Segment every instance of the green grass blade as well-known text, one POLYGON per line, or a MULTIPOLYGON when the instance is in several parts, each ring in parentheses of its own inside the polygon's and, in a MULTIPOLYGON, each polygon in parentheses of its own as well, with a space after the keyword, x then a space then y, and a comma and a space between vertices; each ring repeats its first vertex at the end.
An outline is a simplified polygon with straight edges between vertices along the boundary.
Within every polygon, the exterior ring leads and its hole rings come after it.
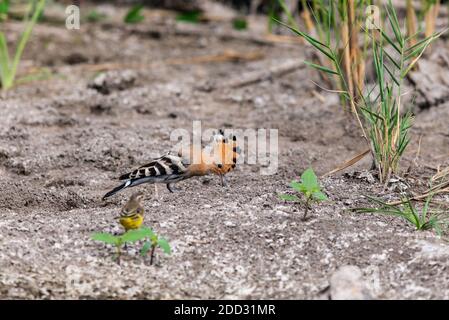
POLYGON ((335 61, 335 59, 331 53, 330 54, 331 50, 328 46, 321 42, 317 39, 312 37, 301 31, 300 30, 288 25, 281 21, 276 19, 273 19, 278 23, 286 27, 296 34, 302 37, 314 47, 328 57, 330 60, 335 61))
POLYGON ((393 63, 396 68, 400 70, 401 69, 400 65, 396 62, 394 58, 390 56, 390 55, 385 49, 384 52, 385 55, 389 60, 390 61, 393 63))
POLYGON ((46 0, 39 0, 39 1, 33 14, 30 21, 28 22, 17 47, 14 57, 12 65, 10 71, 10 76, 7 82, 4 86, 4 89, 9 89, 13 84, 14 79, 16 74, 19 63, 26 45, 33 29, 41 13, 45 6, 46 0))
POLYGON ((382 30, 380 30, 382 37, 382 39, 385 39, 401 56, 402 52, 402 51, 390 37, 382 30))
POLYGON ((329 74, 339 75, 339 73, 329 68, 319 65, 313 63, 308 61, 304 61, 305 64, 318 70, 325 72, 329 74))
POLYGON ((391 1, 392 0, 389 0, 389 1, 386 7, 387 16, 391 26, 397 42, 399 44, 400 48, 404 48, 404 38, 403 38, 398 19, 396 14, 396 10, 395 10, 391 1))
POLYGON ((9 66, 10 68, 10 61, 7 44, 6 39, 3 33, 0 32, 0 84, 3 84, 5 80, 9 77, 10 71, 9 66))
POLYGON ((395 76, 385 64, 384 67, 387 72, 390 76, 391 79, 395 82, 397 86, 400 86, 400 84, 398 80, 397 80, 395 76))
POLYGON ((286 15, 288 20, 288 23, 292 26, 294 26, 297 30, 298 28, 298 26, 289 9, 285 3, 285 1, 283 0, 278 0, 278 2, 281 7, 281 8, 286 15))

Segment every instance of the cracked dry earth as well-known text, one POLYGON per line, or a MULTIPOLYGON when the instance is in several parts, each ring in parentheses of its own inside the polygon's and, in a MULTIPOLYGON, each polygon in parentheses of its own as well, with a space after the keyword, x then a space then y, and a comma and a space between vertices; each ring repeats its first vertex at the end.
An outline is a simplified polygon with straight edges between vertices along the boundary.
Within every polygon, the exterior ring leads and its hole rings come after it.
MULTIPOLYGON (((430 232, 416 232, 399 218, 351 213, 345 209, 366 204, 363 194, 381 196, 387 199, 397 198, 397 191, 366 181, 353 172, 369 168, 370 160, 366 159, 342 174, 323 179, 322 186, 330 200, 314 208, 308 221, 301 221, 302 208, 291 206, 278 199, 277 194, 289 192, 289 182, 310 165, 321 175, 365 148, 359 132, 339 106, 336 97, 324 95, 325 103, 313 95, 315 73, 303 68, 289 74, 234 89, 219 86, 228 80, 304 56, 304 47, 297 45, 266 45, 233 39, 216 39, 213 34, 197 36, 163 34, 159 37, 131 32, 128 27, 89 25, 81 32, 70 32, 51 25, 38 25, 24 60, 30 65, 50 68, 56 75, 50 79, 19 86, 0 99, 0 298, 49 298, 139 298, 152 299, 203 298, 258 299, 263 298, 316 299, 328 285, 331 275, 341 266, 354 265, 360 268, 374 298, 397 299, 449 299, 449 243, 430 232), (113 248, 89 239, 94 231, 120 232, 115 218, 132 190, 121 193, 105 202, 100 201, 102 195, 117 183, 115 177, 171 149, 170 132, 178 128, 192 130, 192 120, 201 120, 204 128, 279 128, 279 167, 276 175, 266 176, 260 174, 261 165, 242 164, 229 177, 229 187, 222 188, 217 177, 194 179, 177 184, 181 191, 172 195, 163 187, 159 187, 159 197, 155 200, 152 186, 141 186, 145 191, 146 223, 170 241, 173 251, 169 257, 158 253, 155 266, 138 256, 138 245, 129 246, 119 266, 112 260, 113 248), (95 74, 86 63, 125 63, 129 61, 145 64, 161 61, 160 65, 136 70, 118 69, 109 73, 113 80, 106 95, 91 85, 95 74), (226 50, 263 53, 263 58, 256 61, 164 64, 162 59, 217 54, 226 50), (66 64, 74 52, 83 58, 81 64, 66 64), (211 90, 211 82, 219 87, 211 90)), ((420 164, 448 164, 449 144, 448 126, 449 102, 417 113, 410 152, 402 164, 406 168, 416 153, 418 138, 422 137, 420 164)), ((433 171, 421 165, 417 170, 417 189, 433 171)))

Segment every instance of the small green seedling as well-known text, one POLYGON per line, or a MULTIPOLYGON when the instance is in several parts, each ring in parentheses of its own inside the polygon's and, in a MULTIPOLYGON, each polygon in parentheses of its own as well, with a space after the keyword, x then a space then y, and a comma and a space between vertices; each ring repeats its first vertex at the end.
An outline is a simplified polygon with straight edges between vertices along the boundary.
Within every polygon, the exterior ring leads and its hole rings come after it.
POLYGON ((158 247, 162 249, 166 254, 170 254, 171 253, 171 249, 169 243, 165 239, 160 237, 156 234, 153 231, 149 237, 149 241, 145 242, 141 250, 141 254, 142 256, 146 256, 150 250, 150 265, 154 264, 153 263, 155 249, 158 247))
POLYGON ((120 264, 121 250, 122 246, 128 243, 133 243, 146 238, 150 238, 153 233, 151 229, 144 227, 134 230, 130 230, 119 236, 116 236, 109 233, 97 233, 93 234, 91 238, 94 240, 103 242, 105 243, 114 245, 116 248, 116 258, 118 263, 120 264))
POLYGON ((410 199, 405 199, 401 205, 391 205, 379 199, 368 196, 365 197, 377 207, 372 208, 354 208, 352 210, 358 213, 377 213, 401 217, 414 226, 418 231, 427 230, 434 230, 437 234, 441 236, 443 229, 447 229, 449 222, 449 214, 438 210, 433 210, 429 207, 433 196, 431 194, 426 200, 426 201, 421 212, 413 205, 410 199))
POLYGON ((183 22, 192 23, 196 24, 200 22, 201 12, 199 11, 191 11, 187 12, 184 12, 180 13, 176 16, 176 20, 180 22, 183 22))
POLYGON ((142 12, 144 6, 141 4, 140 4, 132 7, 127 13, 124 19, 124 22, 129 24, 133 24, 142 22, 144 19, 142 12))
POLYGON ((235 18, 233 21, 233 28, 240 31, 242 30, 246 30, 248 26, 246 19, 242 18, 235 18))
MULTIPOLYGON (((320 187, 318 181, 317 177, 312 168, 308 168, 301 176, 301 182, 293 181, 291 183, 291 187, 299 193, 303 194, 305 198, 305 211, 302 220, 306 220, 309 208, 312 202, 318 202, 327 200, 327 196, 322 192, 320 187)), ((282 200, 294 202, 298 203, 301 202, 298 196, 294 195, 284 194, 278 195, 282 200)))

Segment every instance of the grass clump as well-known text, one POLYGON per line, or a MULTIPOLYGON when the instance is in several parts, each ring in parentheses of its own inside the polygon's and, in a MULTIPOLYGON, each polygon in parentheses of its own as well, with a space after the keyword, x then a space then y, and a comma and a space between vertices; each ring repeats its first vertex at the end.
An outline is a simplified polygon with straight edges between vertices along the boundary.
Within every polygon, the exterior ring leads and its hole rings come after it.
POLYGON ((26 25, 24 31, 21 36, 12 60, 10 58, 8 45, 4 33, 0 32, 0 82, 3 90, 9 90, 14 84, 19 63, 34 26, 38 20, 45 6, 46 0, 36 0, 31 4, 29 14, 31 17, 26 16, 24 20, 26 25))
MULTIPOLYGON (((308 168, 301 176, 301 182, 295 181, 291 181, 291 187, 298 193, 303 195, 305 199, 305 210, 303 215, 302 220, 306 220, 308 212, 310 205, 314 202, 319 202, 327 200, 327 196, 322 192, 316 175, 312 168, 308 168)), ((282 194, 279 195, 280 199, 297 203, 300 203, 301 201, 299 197, 295 195, 282 194)))
POLYGON ((444 212, 445 211, 431 209, 430 205, 433 196, 431 194, 426 200, 421 211, 420 212, 410 199, 405 199, 402 204, 396 205, 392 205, 374 197, 366 196, 367 199, 377 207, 371 208, 355 208, 354 211, 360 213, 373 213, 389 215, 400 217, 402 218, 415 227, 415 229, 420 231, 427 230, 434 230, 440 237, 446 229, 447 230, 449 222, 449 214, 444 212))
MULTIPOLYGON (((384 7, 385 23, 373 20, 369 29, 365 29, 364 9, 373 2, 366 0, 357 2, 353 0, 333 1, 328 2, 317 0, 311 10, 315 20, 315 32, 307 33, 300 30, 291 23, 278 22, 288 28, 303 39, 316 50, 319 58, 314 61, 305 61, 306 64, 327 76, 328 81, 334 84, 337 89, 332 91, 340 94, 343 105, 349 106, 370 149, 381 182, 388 183, 391 174, 397 172, 398 164, 410 141, 409 130, 413 121, 411 113, 405 110, 402 101, 404 80, 409 72, 414 68, 426 49, 441 33, 435 33, 416 42, 410 42, 411 37, 403 32, 391 0, 384 7), (373 60, 376 80, 369 90, 366 88, 364 62, 370 49, 373 60), (363 35, 363 44, 360 48, 359 34, 363 35)), ((283 0, 279 0, 283 10, 288 11, 283 0)))

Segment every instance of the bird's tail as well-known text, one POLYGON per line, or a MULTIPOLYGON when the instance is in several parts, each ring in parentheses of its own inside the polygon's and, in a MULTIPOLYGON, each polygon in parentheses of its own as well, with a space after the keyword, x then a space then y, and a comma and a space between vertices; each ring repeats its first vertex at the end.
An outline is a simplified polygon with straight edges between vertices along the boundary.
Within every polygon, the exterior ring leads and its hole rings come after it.
POLYGON ((118 186, 104 195, 102 199, 103 200, 104 200, 109 197, 113 195, 130 186, 131 185, 131 181, 129 180, 124 183, 118 186))

